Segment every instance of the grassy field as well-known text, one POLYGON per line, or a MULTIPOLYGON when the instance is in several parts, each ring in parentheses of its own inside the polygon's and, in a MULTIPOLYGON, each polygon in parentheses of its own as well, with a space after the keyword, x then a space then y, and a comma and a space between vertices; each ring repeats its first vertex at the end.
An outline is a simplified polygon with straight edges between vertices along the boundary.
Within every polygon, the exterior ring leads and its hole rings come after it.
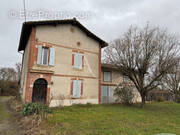
POLYGON ((172 133, 180 135, 180 104, 170 103, 148 103, 146 107, 142 109, 137 105, 129 107, 117 104, 111 105, 75 105, 71 107, 66 107, 61 109, 57 108, 53 109, 52 115, 43 123, 43 127, 48 129, 51 134, 56 135, 153 135, 159 133, 172 133))

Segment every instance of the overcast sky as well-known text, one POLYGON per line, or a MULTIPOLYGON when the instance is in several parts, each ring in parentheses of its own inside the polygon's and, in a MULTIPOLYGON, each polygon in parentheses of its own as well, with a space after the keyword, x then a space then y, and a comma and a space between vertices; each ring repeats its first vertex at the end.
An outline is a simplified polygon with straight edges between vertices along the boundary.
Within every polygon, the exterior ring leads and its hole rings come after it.
MULTIPOLYGON (((179 34, 180 30, 180 0, 26 0, 27 21, 33 20, 54 19, 62 19, 73 18, 75 15, 79 21, 86 27, 95 34, 104 40, 108 42, 119 37, 130 25, 135 25, 144 26, 149 21, 151 25, 166 28, 171 32, 179 34)), ((17 52, 22 24, 24 21, 23 12, 23 0, 1 0, 0 7, 0 19, 1 17, 0 26, 0 67, 5 66, 12 66, 16 63, 21 61, 22 58, 20 53, 17 52)))

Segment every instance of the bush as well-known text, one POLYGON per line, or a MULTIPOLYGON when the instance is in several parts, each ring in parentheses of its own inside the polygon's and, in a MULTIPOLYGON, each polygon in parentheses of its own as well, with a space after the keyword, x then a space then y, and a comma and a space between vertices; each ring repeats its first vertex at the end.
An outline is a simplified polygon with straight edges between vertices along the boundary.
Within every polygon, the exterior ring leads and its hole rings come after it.
POLYGON ((51 109, 46 105, 41 103, 29 103, 25 105, 22 111, 22 112, 24 116, 36 114, 47 113, 51 113, 51 109))
POLYGON ((163 96, 158 96, 157 98, 156 96, 156 101, 159 102, 164 102, 165 100, 163 96))
POLYGON ((179 97, 176 102, 179 103, 180 103, 180 97, 179 97))
POLYGON ((133 92, 133 91, 132 87, 128 86, 123 86, 125 87, 117 87, 114 92, 114 95, 118 97, 117 98, 116 101, 119 102, 120 102, 127 105, 131 105, 133 102, 133 100, 135 96, 133 92))

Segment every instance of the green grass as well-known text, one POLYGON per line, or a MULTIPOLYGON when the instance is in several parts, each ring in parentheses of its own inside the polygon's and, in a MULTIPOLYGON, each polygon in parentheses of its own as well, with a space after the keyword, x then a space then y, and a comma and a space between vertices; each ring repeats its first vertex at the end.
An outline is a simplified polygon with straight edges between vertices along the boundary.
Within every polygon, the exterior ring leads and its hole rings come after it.
POLYGON ((43 127, 48 128, 51 134, 56 135, 60 135, 58 134, 65 135, 153 135, 159 133, 172 133, 180 135, 180 104, 172 103, 167 103, 150 103, 146 105, 143 109, 136 105, 129 107, 117 104, 111 105, 75 105, 70 107, 58 108, 53 109, 52 115, 43 123, 43 127))
POLYGON ((6 98, 7 97, 0 97, 0 122, 2 122, 2 121, 10 118, 10 116, 7 110, 4 102, 5 102, 6 98))

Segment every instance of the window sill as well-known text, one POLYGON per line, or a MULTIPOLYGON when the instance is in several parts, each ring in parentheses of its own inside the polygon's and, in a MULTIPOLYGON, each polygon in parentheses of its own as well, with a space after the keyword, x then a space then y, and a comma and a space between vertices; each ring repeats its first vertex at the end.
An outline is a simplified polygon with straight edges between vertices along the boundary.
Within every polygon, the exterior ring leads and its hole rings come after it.
POLYGON ((76 71, 83 71, 85 69, 81 68, 83 69, 78 69, 73 67, 72 69, 76 71))

